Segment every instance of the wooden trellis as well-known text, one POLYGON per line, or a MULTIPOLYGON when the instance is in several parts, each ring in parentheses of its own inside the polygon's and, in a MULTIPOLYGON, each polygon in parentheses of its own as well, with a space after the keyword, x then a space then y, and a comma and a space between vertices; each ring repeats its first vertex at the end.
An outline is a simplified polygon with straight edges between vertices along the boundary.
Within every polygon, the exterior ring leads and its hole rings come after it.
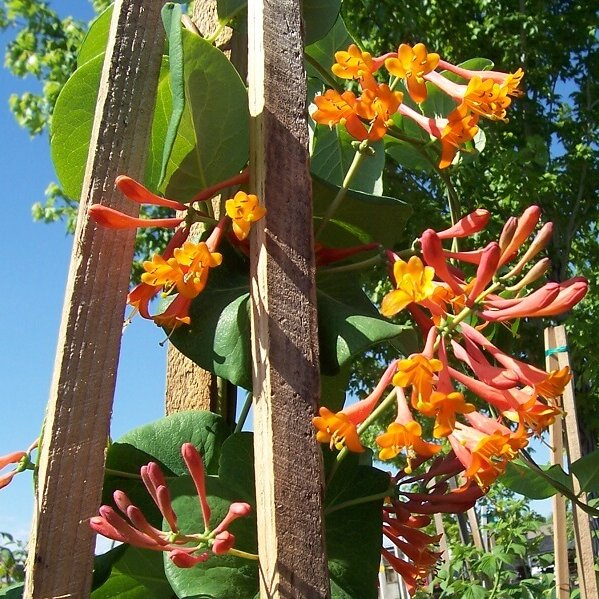
MULTIPOLYGON (((311 426, 319 392, 319 381, 311 207, 311 185, 308 168, 306 96, 300 0, 287 0, 276 3, 258 0, 249 2, 250 92, 253 123, 252 158, 253 184, 270 211, 252 239, 252 283, 257 491, 262 597, 329 597, 329 589, 322 519, 322 463, 311 426)), ((100 502, 105 456, 134 238, 133 232, 101 229, 87 219, 88 206, 99 202, 131 214, 132 207, 114 192, 114 178, 122 172, 141 179, 163 46, 163 30, 159 19, 163 0, 116 0, 96 112, 67 287, 55 368, 39 460, 39 486, 25 592, 26 599, 90 596, 94 538, 87 520, 96 513, 100 502)))

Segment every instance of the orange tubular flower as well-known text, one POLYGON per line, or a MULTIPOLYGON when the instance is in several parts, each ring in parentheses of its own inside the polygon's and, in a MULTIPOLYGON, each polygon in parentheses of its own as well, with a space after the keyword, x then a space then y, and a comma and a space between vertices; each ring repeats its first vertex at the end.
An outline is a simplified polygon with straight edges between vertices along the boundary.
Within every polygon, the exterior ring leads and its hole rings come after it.
POLYGON ((521 91, 517 89, 523 77, 524 73, 520 67, 514 74, 495 71, 474 71, 457 66, 443 60, 439 60, 438 67, 454 73, 465 79, 470 80, 475 77, 483 79, 489 79, 497 83, 506 88, 508 95, 516 97, 522 95, 521 91))
POLYGON ((225 206, 226 213, 232 220, 233 231, 236 237, 240 240, 246 239, 250 231, 251 223, 261 219, 266 213, 266 209, 260 205, 256 195, 250 194, 249 195, 242 191, 238 191, 234 197, 226 201, 225 206))
POLYGON ((431 72, 424 77, 457 101, 471 111, 481 116, 494 120, 506 120, 506 109, 512 103, 507 94, 507 88, 501 86, 490 79, 482 79, 476 76, 471 79, 467 85, 460 85, 449 80, 439 73, 431 72))
POLYGON ((424 265, 418 256, 412 256, 407 263, 400 259, 393 263, 393 274, 396 284, 396 289, 388 293, 383 299, 380 311, 385 316, 389 317, 395 315, 411 303, 418 303, 432 296, 436 287, 433 281, 435 273, 434 268, 424 265))
POLYGON ((393 385, 405 388, 411 385, 413 389, 412 394, 416 396, 419 401, 430 397, 436 377, 435 373, 440 371, 444 367, 439 359, 430 359, 422 354, 413 354, 406 359, 399 361, 397 368, 397 372, 393 378, 393 385))
POLYGON ((441 450, 441 446, 423 441, 422 436, 422 429, 419 423, 414 420, 407 404, 403 389, 396 387, 397 409, 397 419, 387 427, 387 432, 376 437, 376 442, 380 446, 379 459, 386 460, 396 457, 402 449, 406 450, 407 465, 403 470, 409 475, 412 471, 412 460, 416 455, 426 458, 432 457, 441 450))
POLYGON ((415 102, 421 103, 426 99, 427 95, 426 85, 424 80, 424 76, 434 70, 438 65, 440 58, 438 54, 434 53, 428 53, 424 44, 418 43, 412 48, 406 44, 402 44, 399 46, 397 58, 389 58, 385 60, 385 66, 390 73, 405 80, 410 95, 415 102))
POLYGON ((332 65, 331 70, 338 77, 344 79, 361 79, 373 73, 376 67, 372 57, 370 53, 361 51, 355 44, 351 44, 347 51, 339 51, 335 53, 335 57, 336 63, 332 65))
POLYGON ((363 452, 364 448, 361 444, 357 430, 357 426, 363 422, 372 412, 387 387, 390 383, 396 369, 396 361, 393 361, 386 370, 376 387, 368 397, 336 413, 323 406, 319 410, 319 416, 314 417, 312 422, 317 430, 317 442, 328 443, 332 449, 342 450, 345 446, 349 451, 358 452, 363 452))
POLYGON ((462 105, 457 108, 448 115, 448 121, 443 130, 440 137, 442 148, 439 168, 443 169, 451 164, 461 145, 468 141, 471 141, 477 133, 479 129, 477 125, 478 120, 478 116, 472 114, 462 105))
POLYGON ((323 95, 319 95, 314 98, 314 103, 318 108, 312 115, 313 120, 318 123, 331 127, 339 123, 343 123, 348 119, 353 118, 357 118, 354 108, 356 97, 354 93, 350 91, 346 91, 341 94, 335 90, 329 89, 323 95))

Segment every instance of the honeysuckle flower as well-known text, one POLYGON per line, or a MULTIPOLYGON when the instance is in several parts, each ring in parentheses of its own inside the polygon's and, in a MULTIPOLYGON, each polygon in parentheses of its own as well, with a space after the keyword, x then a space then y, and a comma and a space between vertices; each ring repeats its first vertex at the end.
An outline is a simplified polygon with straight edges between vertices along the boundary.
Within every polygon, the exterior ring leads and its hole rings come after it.
MULTIPOLYGON (((541 210, 539 206, 534 205, 527 208, 519 218, 515 222, 515 226, 512 225, 505 235, 504 240, 505 248, 502 247, 502 254, 499 263, 500 267, 514 259, 525 241, 531 235, 539 221, 541 216, 541 210)), ((500 239, 500 247, 502 246, 500 239)))
POLYGON ((419 398, 426 398, 430 396, 437 373, 444 367, 440 360, 434 358, 430 358, 422 354, 413 354, 407 358, 400 360, 397 365, 397 371, 392 381, 395 386, 405 388, 412 385, 414 395, 419 398))
POLYGON ((491 80, 505 87, 509 96, 518 96, 523 95, 521 91, 517 89, 524 74, 523 70, 520 67, 514 74, 496 71, 476 70, 466 69, 443 60, 438 61, 438 67, 454 73, 467 80, 477 77, 484 80, 486 79, 491 80))
POLYGON ((315 241, 315 261, 317 266, 322 266, 343 260, 350 257, 363 252, 367 252, 376 249, 380 249, 380 243, 372 243, 349 247, 341 248, 329 247, 315 241))
POLYGON ((478 116, 469 112, 462 104, 448 115, 447 122, 442 131, 440 136, 441 144, 441 156, 439 164, 440 169, 448 167, 452 162, 458 151, 463 144, 472 140, 477 133, 479 129, 477 125, 478 121, 478 116))
POLYGON ((434 53, 428 53, 425 45, 421 43, 417 43, 413 48, 406 44, 401 44, 398 49, 397 57, 389 58, 385 60, 385 66, 390 73, 405 80, 410 95, 415 102, 421 103, 426 99, 427 95, 426 85, 424 80, 424 76, 434 70, 438 65, 440 58, 438 54, 434 53))
POLYGON ((467 85, 461 85, 449 80, 442 75, 433 71, 423 77, 429 81, 458 102, 460 106, 472 112, 493 120, 506 120, 506 110, 511 102, 507 88, 495 82, 491 79, 482 79, 476 76, 471 79, 467 85))
POLYGON ((466 468, 464 475, 468 480, 474 480, 484 491, 500 475, 504 473, 507 463, 516 457, 516 453, 510 443, 510 434, 500 433, 486 434, 481 431, 471 427, 457 423, 456 428, 448 437, 451 446, 458 458, 466 468))
POLYGON ((115 229, 129 229, 149 227, 176 228, 186 219, 177 217, 149 219, 134 217, 100 204, 93 204, 88 210, 89 216, 98 224, 105 227, 115 229))
POLYGON ((200 533, 184 533, 179 528, 164 475, 157 464, 152 462, 141 468, 141 478, 154 502, 160 511, 170 530, 166 531, 158 529, 149 523, 139 508, 135 506, 124 492, 118 490, 113 493, 114 501, 122 516, 110 506, 102 505, 99 510, 99 515, 90 519, 90 525, 92 529, 109 538, 145 549, 168 552, 168 556, 175 565, 182 568, 188 568, 207 560, 211 554, 218 555, 231 553, 256 560, 257 556, 234 550, 235 536, 227 529, 233 521, 250 513, 250 507, 247 503, 235 502, 231 504, 227 515, 215 529, 210 528, 211 513, 206 494, 205 477, 202 459, 192 443, 184 443, 181 452, 197 491, 204 524, 204 531, 200 533))
POLYGON ((354 93, 350 91, 346 91, 341 94, 335 90, 330 89, 321 95, 317 95, 314 99, 314 103, 317 107, 316 111, 312 113, 312 119, 316 122, 331 127, 339 123, 343 124, 348 119, 353 118, 359 120, 354 108, 356 101, 356 97, 354 93))
POLYGON ((390 424, 385 432, 376 438, 376 442, 381 449, 379 453, 379 459, 388 460, 396 457, 405 448, 407 465, 403 470, 410 475, 412 471, 412 460, 416 455, 427 458, 431 457, 441 450, 441 446, 426 442, 422 438, 422 429, 420 424, 414 420, 407 404, 403 389, 396 387, 397 409, 397 416, 394 422, 390 424))
POLYGON ((150 317, 158 326, 171 330, 171 331, 181 326, 191 324, 191 318, 189 315, 189 310, 191 303, 191 298, 186 297, 181 293, 174 298, 163 312, 150 317))
POLYGON ((0 475, 0 489, 6 487, 13 479, 17 474, 27 469, 34 468, 30 458, 31 452, 38 447, 38 441, 37 439, 24 451, 14 451, 0 457, 0 470, 2 470, 8 466, 15 465, 15 467, 10 471, 4 474, 0 475))
POLYGON ((463 393, 456 391, 452 385, 448 370, 446 350, 444 340, 442 340, 439 349, 439 358, 444 367, 439 371, 437 387, 428 395, 413 395, 412 400, 412 406, 424 416, 436 418, 433 433, 435 438, 447 437, 455 428, 456 414, 468 414, 476 410, 474 405, 465 401, 463 393))
POLYGON ((209 269, 220 265, 222 261, 222 254, 209 251, 207 243, 203 242, 197 243, 185 242, 181 248, 176 248, 173 253, 173 257, 166 260, 158 254, 154 255, 150 261, 146 261, 142 264, 146 272, 141 275, 142 282, 152 286, 162 286, 166 294, 175 290, 186 298, 194 298, 203 290, 207 282, 208 273, 209 269))
POLYGON ((380 310, 383 315, 388 317, 396 314, 402 310, 410 303, 418 303, 432 296, 435 290, 433 280, 435 273, 434 268, 424 265, 419 257, 413 255, 408 262, 398 259, 393 264, 393 272, 396 288, 384 296, 380 310))
POLYGON ((312 421, 317 431, 316 438, 319 443, 328 443, 332 449, 342 450, 345 446, 351 452, 363 452, 364 448, 360 441, 357 428, 372 412, 390 383, 395 373, 397 361, 393 361, 387 368, 376 387, 368 397, 356 403, 346 407, 341 411, 334 413, 324 406, 319 409, 319 416, 314 417, 312 421))
POLYGON ((226 213, 232 220, 233 232, 239 240, 247 239, 252 223, 261 219, 266 213, 266 209, 260 205, 257 196, 252 194, 247 194, 242 191, 238 191, 234 197, 226 201, 225 206, 226 213))

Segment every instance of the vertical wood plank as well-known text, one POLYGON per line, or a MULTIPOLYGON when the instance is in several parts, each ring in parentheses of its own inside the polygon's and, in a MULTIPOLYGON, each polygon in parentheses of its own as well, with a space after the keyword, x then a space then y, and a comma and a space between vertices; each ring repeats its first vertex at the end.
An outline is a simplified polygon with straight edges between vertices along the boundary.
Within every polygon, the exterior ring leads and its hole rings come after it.
MULTIPOLYGON (((580 591, 582 599, 594 599, 599 596, 599 589, 597 583, 594 566, 594 556, 592 542, 592 535, 589 517, 579 506, 573 506, 573 515, 580 591)), ((563 396, 564 420, 565 424, 568 465, 582 457, 576 410, 573 378, 564 390, 563 396)), ((554 343, 552 347, 564 349, 556 354, 559 368, 570 367, 567 349, 567 338, 564 325, 561 325, 553 328, 554 343)), ((580 486, 577 479, 573 476, 573 490, 576 495, 580 494, 580 486)), ((587 501, 586 494, 582 494, 580 498, 583 503, 587 501)))
POLYGON ((43 599, 63 597, 86 598, 90 592, 94 542, 88 519, 97 513, 101 495, 105 450, 108 436, 126 297, 134 243, 134 231, 115 231, 98 227, 86 218, 90 204, 99 202, 132 214, 136 210, 114 190, 114 179, 119 174, 126 173, 137 178, 142 177, 164 37, 160 16, 162 0, 116 0, 96 110, 65 297, 54 371, 39 458, 39 484, 36 495, 37 505, 29 551, 28 573, 24 596, 29 599, 43 599))
MULTIPOLYGON (((556 592, 556 599, 568 599, 570 595, 568 555, 567 545, 566 500, 561 494, 557 493, 552 498, 553 526, 554 552, 554 569, 556 592)), ((550 427, 551 464, 563 467, 563 417, 559 415, 550 427)), ((544 339, 546 355, 546 370, 550 371, 559 367, 556 353, 552 354, 547 351, 556 347, 555 336, 553 327, 549 327, 544 330, 544 339)), ((559 407, 563 407, 559 401, 559 407)))
POLYGON ((248 60, 250 112, 252 118, 250 162, 254 189, 267 208, 267 216, 256 224, 252 237, 251 270, 255 452, 258 534, 261 574, 261 596, 265 598, 325 598, 329 596, 322 516, 322 460, 311 423, 319 393, 319 375, 311 202, 306 101, 306 80, 304 68, 300 0, 249 0, 248 5, 248 60))

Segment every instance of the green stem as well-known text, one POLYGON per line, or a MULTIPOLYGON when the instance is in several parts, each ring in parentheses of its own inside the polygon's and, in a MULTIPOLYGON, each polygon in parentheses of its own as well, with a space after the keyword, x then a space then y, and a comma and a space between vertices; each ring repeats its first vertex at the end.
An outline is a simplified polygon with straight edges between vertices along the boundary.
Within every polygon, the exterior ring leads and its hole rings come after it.
POLYGON ((384 491, 384 492, 357 498, 336 504, 324 510, 325 516, 342 509, 353 506, 371 502, 379 499, 383 499, 395 493, 393 487, 390 487, 384 491))
POLYGON ((325 268, 320 269, 318 273, 325 274, 345 272, 348 272, 365 269, 376 265, 384 262, 383 258, 379 255, 378 255, 363 261, 345 265, 335 267, 325 268))
POLYGON ((142 475, 128 472, 126 472, 109 468, 106 468, 104 473, 123 478, 127 478, 141 480, 141 476, 142 475))
POLYGON ((324 215, 321 223, 316 233, 315 238, 316 240, 320 236, 326 226, 342 202, 349 188, 349 185, 365 156, 368 145, 364 149, 360 148, 355 154, 351 164, 346 174, 341 187, 330 205, 324 215))
POLYGON ((395 387, 387 396, 377 407, 362 423, 358 428, 357 431, 359 435, 365 431, 379 416, 379 415, 396 401, 396 392, 395 387))
POLYGON ((231 555, 239 557, 250 560, 257 561, 259 558, 259 556, 255 554, 236 549, 233 548, 228 551, 227 555, 231 555))
POLYGON ((208 43, 213 44, 215 43, 217 39, 221 34, 223 32, 229 21, 227 21, 223 23, 219 23, 219 25, 212 35, 208 37, 204 38, 208 43))
POLYGON ((240 414, 239 419, 234 429, 234 433, 238 433, 242 431, 243 425, 244 427, 249 412, 251 408, 252 402, 252 394, 248 392, 240 414))
MULTIPOLYGON (((444 183, 446 187, 449 210, 450 210, 451 221, 452 225, 455 225, 461 217, 461 203, 458 195, 449 175, 444 171, 436 167, 437 172, 444 183)), ((456 252, 459 251, 459 243, 457 238, 454 238, 452 242, 452 251, 456 252)))

